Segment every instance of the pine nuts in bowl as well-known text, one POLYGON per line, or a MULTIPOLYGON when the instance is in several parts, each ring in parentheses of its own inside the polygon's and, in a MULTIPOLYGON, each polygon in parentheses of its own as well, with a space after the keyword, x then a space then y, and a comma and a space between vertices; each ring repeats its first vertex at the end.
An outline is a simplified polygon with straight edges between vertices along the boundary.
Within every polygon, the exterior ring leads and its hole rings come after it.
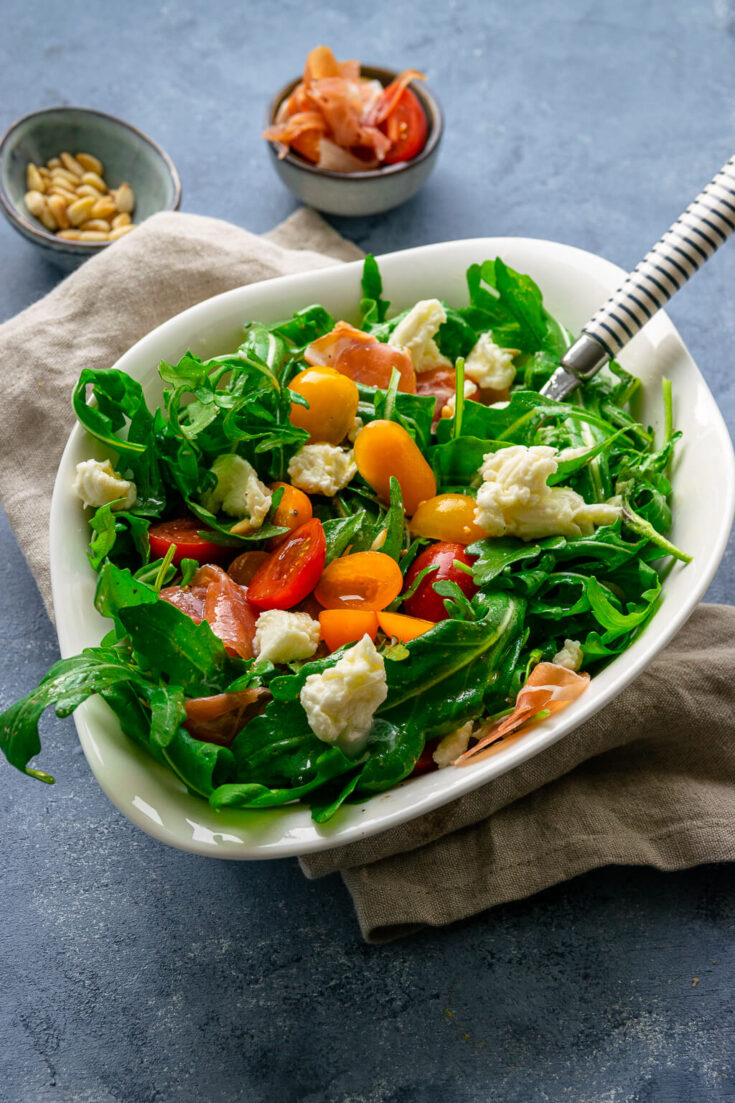
POLYGON ((120 119, 90 109, 61 107, 35 112, 15 122, 0 141, 0 209, 16 230, 41 248, 54 263, 68 270, 129 232, 146 217, 159 211, 178 209, 182 190, 176 169, 167 154, 148 137, 120 119))

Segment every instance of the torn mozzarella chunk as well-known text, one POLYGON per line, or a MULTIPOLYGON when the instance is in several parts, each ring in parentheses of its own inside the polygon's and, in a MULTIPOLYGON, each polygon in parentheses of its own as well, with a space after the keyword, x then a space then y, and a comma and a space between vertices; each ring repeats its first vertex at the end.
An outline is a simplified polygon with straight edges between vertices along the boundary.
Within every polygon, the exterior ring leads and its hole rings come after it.
POLYGON ((201 504, 214 515, 221 511, 232 517, 248 520, 251 528, 256 529, 260 527, 271 505, 271 494, 267 486, 261 482, 253 466, 245 459, 235 454, 224 454, 215 460, 211 469, 217 480, 215 487, 202 495, 201 504))
POLYGON ((98 508, 116 501, 115 510, 126 510, 132 508, 137 498, 137 489, 135 483, 125 479, 113 469, 110 459, 102 461, 91 459, 76 464, 76 473, 72 488, 86 507, 98 508))
POLYGON ((253 643, 253 652, 261 662, 267 660, 275 663, 285 663, 309 658, 316 652, 320 638, 320 624, 306 613, 273 609, 262 612, 258 618, 253 643))
POLYGON ((519 350, 504 348, 494 343, 491 331, 481 334, 465 361, 465 376, 476 383, 479 388, 500 391, 507 390, 513 382, 516 374, 516 369, 513 363, 514 356, 518 355, 519 350))
POLYGON ((402 349, 410 355, 414 369, 417 373, 440 367, 453 367, 452 362, 441 353, 434 339, 442 323, 446 321, 446 311, 438 299, 420 300, 399 323, 392 332, 388 340, 389 345, 402 349))
POLYGON ((569 488, 547 486, 547 478, 557 470, 558 454, 553 447, 515 445, 485 455, 480 471, 483 481, 477 493, 477 506, 474 519, 492 538, 510 534, 527 540, 556 535, 575 537, 592 534, 596 525, 611 524, 621 514, 618 503, 588 503, 575 491, 569 488))
POLYGON ((358 754, 365 746, 376 710, 386 698, 388 693, 384 660, 366 634, 360 641, 346 651, 336 664, 320 673, 308 675, 300 694, 300 701, 305 711, 311 731, 323 742, 335 745, 347 754, 358 754))
POLYGON ((317 493, 332 497, 349 483, 357 471, 352 452, 330 444, 321 443, 304 445, 291 459, 288 466, 288 472, 291 483, 296 487, 308 493, 317 493))
POLYGON ((571 639, 565 639, 563 648, 553 656, 552 662, 569 670, 576 672, 580 670, 583 660, 583 652, 582 647, 579 641, 571 639))
POLYGON ((432 756, 435 763, 440 769, 449 766, 457 758, 467 750, 474 726, 472 720, 468 722, 443 737, 435 749, 432 756))

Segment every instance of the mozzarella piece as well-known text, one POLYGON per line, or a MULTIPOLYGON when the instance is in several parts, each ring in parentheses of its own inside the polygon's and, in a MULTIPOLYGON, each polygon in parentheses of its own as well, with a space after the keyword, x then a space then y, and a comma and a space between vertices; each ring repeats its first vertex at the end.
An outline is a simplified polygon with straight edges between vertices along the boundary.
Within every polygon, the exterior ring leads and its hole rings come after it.
POLYGON ((317 493, 332 497, 349 483, 357 471, 352 452, 330 444, 322 443, 305 445, 290 459, 288 472, 291 483, 298 488, 308 493, 317 493))
POLYGON ((512 535, 528 540, 555 535, 574 537, 592 534, 595 525, 612 524, 620 513, 619 503, 599 503, 587 504, 577 492, 569 488, 547 486, 547 478, 558 469, 558 453, 550 446, 528 446, 516 445, 486 454, 480 469, 483 482, 477 493, 477 506, 474 517, 476 523, 492 537, 512 535))
POLYGON ((215 514, 221 511, 232 517, 247 519, 251 528, 256 529, 260 527, 271 505, 271 494, 267 487, 260 480, 253 466, 245 459, 235 454, 224 454, 215 460, 211 469, 217 479, 215 487, 203 495, 201 501, 204 508, 215 514))
POLYGON ((459 728, 451 732, 442 739, 435 749, 432 756, 435 763, 440 769, 449 766, 457 758, 467 750, 474 726, 472 721, 469 721, 459 728))
POLYGON ((308 676, 301 691, 300 701, 306 713, 309 725, 316 736, 323 742, 338 746, 345 754, 357 754, 364 748, 372 725, 374 713, 386 698, 388 693, 384 661, 367 634, 360 641, 346 651, 336 664, 320 673, 308 676))
POLYGON ((476 383, 480 388, 500 391, 508 389, 514 381, 516 369, 513 363, 514 357, 520 350, 503 348, 494 343, 491 331, 480 336, 465 361, 465 375, 476 383))
MULTIPOLYGON (((454 416, 456 411, 456 390, 449 398, 443 407, 441 413, 441 418, 449 418, 454 416)), ((464 379, 463 390, 465 399, 471 398, 477 394, 478 388, 471 380, 464 379)))
POLYGON ((134 482, 125 480, 113 468, 110 460, 101 461, 91 459, 76 464, 76 473, 72 488, 86 507, 98 508, 122 498, 115 506, 115 510, 126 510, 132 508, 137 498, 137 489, 134 482))
POLYGON ((555 654, 552 660, 553 663, 575 672, 579 671, 582 665, 583 659, 583 652, 582 647, 579 641, 571 639, 565 639, 563 648, 559 652, 555 654))
POLYGON ((400 348, 410 354, 415 372, 425 371, 439 367, 453 367, 452 362, 441 354, 434 339, 441 325, 446 319, 446 311, 438 299, 420 300, 399 323, 392 332, 388 340, 389 345, 400 348))
POLYGON ((320 638, 320 624, 306 613, 300 612, 295 613, 277 609, 263 611, 258 618, 253 643, 254 654, 262 661, 268 660, 274 663, 286 663, 311 657, 317 649, 320 638))

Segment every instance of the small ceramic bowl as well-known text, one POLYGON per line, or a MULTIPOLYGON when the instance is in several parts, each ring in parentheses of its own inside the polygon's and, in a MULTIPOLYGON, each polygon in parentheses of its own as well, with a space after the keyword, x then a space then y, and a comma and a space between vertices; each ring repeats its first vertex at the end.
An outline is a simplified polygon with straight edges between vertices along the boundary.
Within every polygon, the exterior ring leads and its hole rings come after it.
MULTIPOLYGON (((418 98, 427 117, 428 131, 426 143, 422 151, 410 160, 362 172, 342 173, 318 168, 297 154, 290 152, 280 159, 274 143, 268 142, 276 172, 289 189, 308 206, 327 213, 346 216, 362 216, 380 213, 396 207, 416 194, 426 181, 435 165, 444 124, 442 112, 437 100, 423 81, 415 81, 409 86, 418 98)), ((278 109, 300 81, 300 76, 287 84, 272 100, 268 116, 268 124, 275 122, 278 109)), ((398 74, 387 69, 362 66, 361 75, 370 79, 377 79, 386 87, 398 74)))
POLYGON ((181 197, 181 186, 177 170, 168 155, 145 134, 118 118, 92 109, 72 107, 56 107, 31 113, 14 122, 0 140, 0 208, 12 226, 28 240, 39 246, 56 265, 68 270, 107 246, 109 242, 76 242, 60 238, 46 228, 26 210, 24 199, 26 191, 26 167, 30 161, 40 166, 63 151, 91 153, 103 162, 105 181, 111 189, 126 180, 135 192, 136 204, 132 217, 135 224, 160 211, 178 209, 181 197))

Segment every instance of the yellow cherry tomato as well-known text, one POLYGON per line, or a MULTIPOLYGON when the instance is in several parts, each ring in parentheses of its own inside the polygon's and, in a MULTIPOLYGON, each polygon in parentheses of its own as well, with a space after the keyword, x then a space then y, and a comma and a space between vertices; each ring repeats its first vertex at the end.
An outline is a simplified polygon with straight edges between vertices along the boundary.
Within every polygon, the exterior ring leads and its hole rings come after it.
POLYGON ((307 521, 311 519, 312 515, 311 501, 305 493, 290 484, 279 482, 270 483, 270 489, 275 492, 278 488, 283 488, 283 494, 279 503, 272 515, 272 523, 280 527, 287 527, 290 531, 278 537, 272 538, 268 546, 272 549, 277 548, 289 538, 291 532, 307 521))
POLYGON ((466 545, 486 537, 487 533, 474 522, 476 503, 471 496, 458 493, 447 493, 434 496, 423 501, 413 515, 409 523, 409 528, 414 535, 441 541, 466 545))
POLYGON ((313 367, 300 372, 289 384, 289 389, 302 396, 309 404, 308 408, 292 402, 290 417, 292 424, 308 431, 311 443, 328 443, 334 445, 340 444, 354 424, 359 400, 358 388, 352 379, 329 367, 313 367))
POLYGON ((360 474, 383 501, 390 501, 390 476, 395 476, 400 483, 405 511, 409 515, 413 515, 422 500, 436 495, 436 482, 432 469, 409 433, 397 423, 389 420, 376 420, 367 424, 357 436, 354 449, 354 459, 360 474))
POLYGON ((381 611, 397 597, 403 587, 403 577, 396 561, 386 554, 375 551, 352 553, 336 559, 327 565, 314 592, 317 601, 326 609, 359 609, 367 611, 381 611))

